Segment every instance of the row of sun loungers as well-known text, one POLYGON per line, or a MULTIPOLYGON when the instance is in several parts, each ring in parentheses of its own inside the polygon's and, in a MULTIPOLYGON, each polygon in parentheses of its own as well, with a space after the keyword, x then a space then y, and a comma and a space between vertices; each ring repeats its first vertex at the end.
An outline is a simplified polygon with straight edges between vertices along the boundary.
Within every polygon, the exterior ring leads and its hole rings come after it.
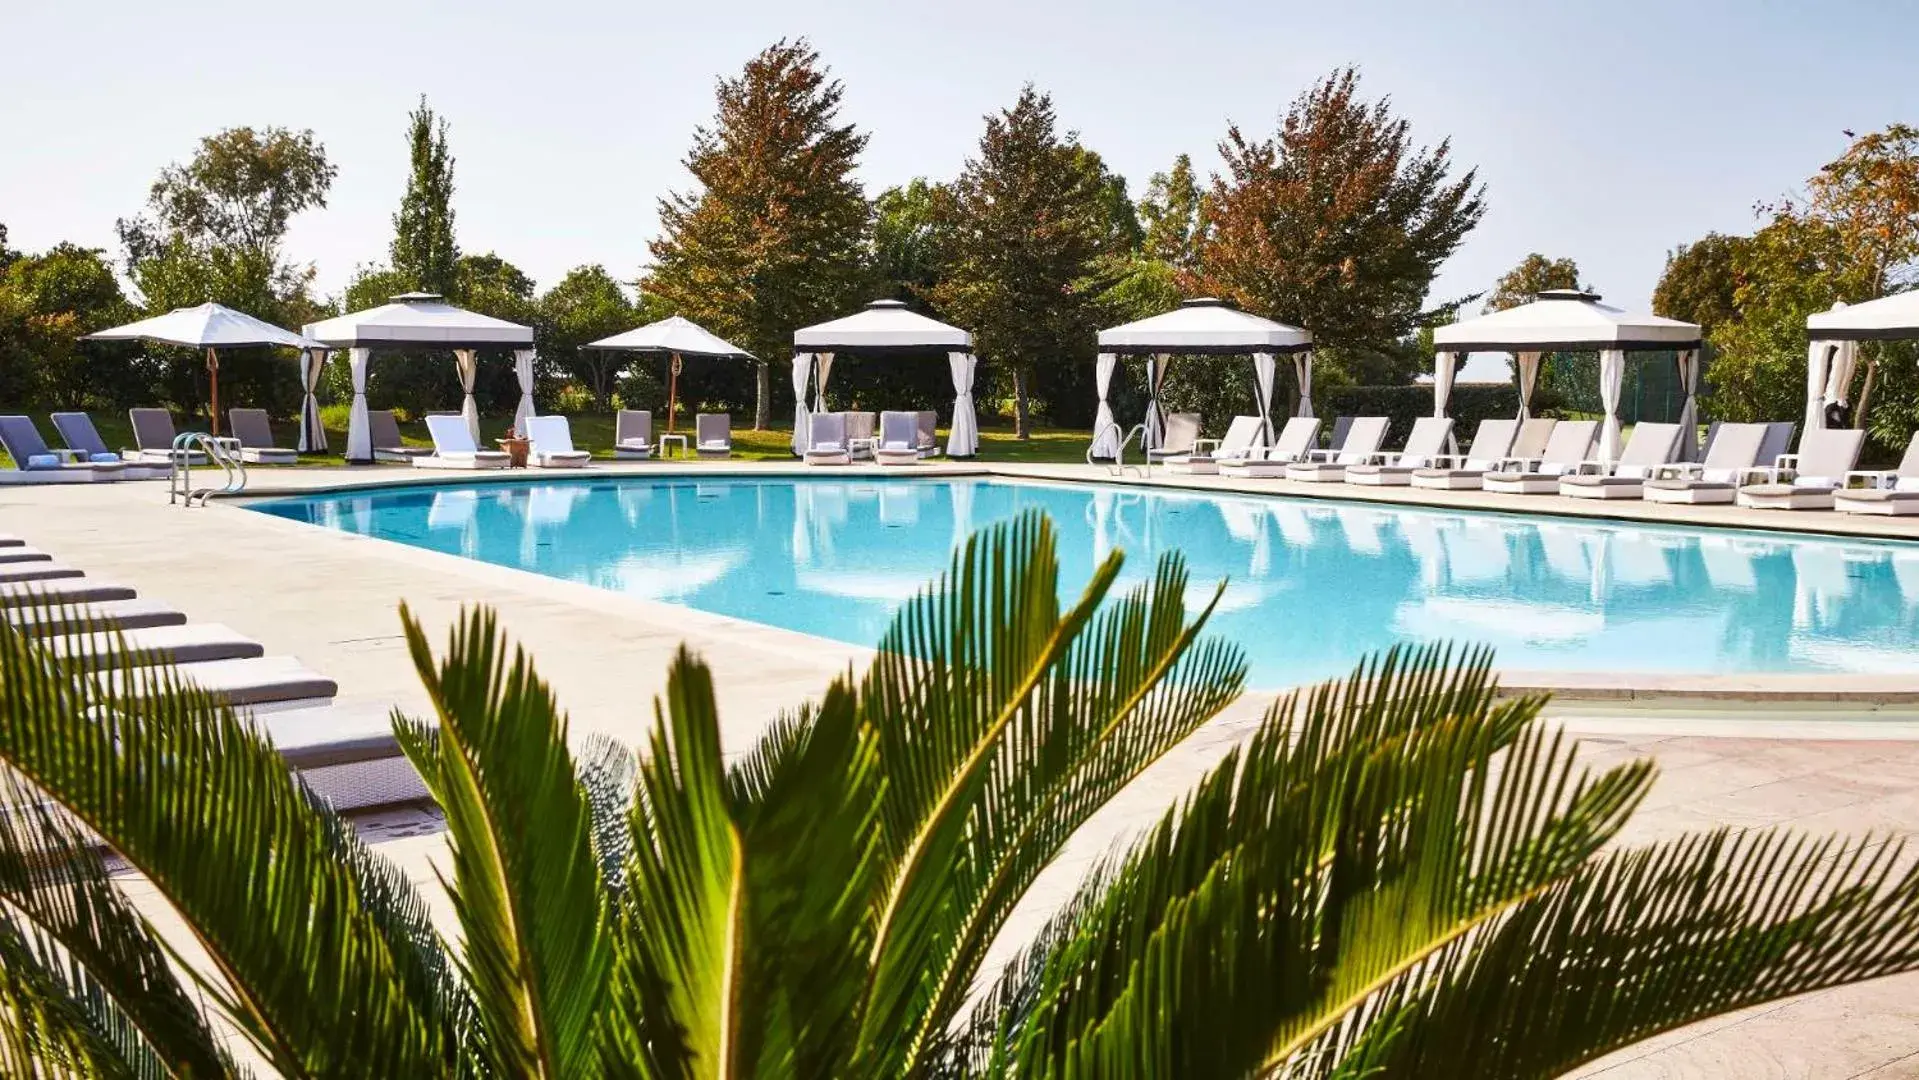
POLYGON ((12 536, 0 536, 0 618, 37 641, 49 663, 87 674, 122 692, 139 683, 133 672, 166 666, 222 703, 241 711, 272 740, 284 759, 320 795, 342 809, 421 798, 425 793, 394 741, 386 708, 336 704, 337 683, 293 657, 269 655, 263 645, 219 623, 192 623, 184 613, 164 603, 139 597, 133 588, 95 579, 12 536))
POLYGON ((1790 423, 1722 423, 1713 425, 1701 461, 1679 462, 1682 430, 1677 424, 1638 423, 1615 461, 1608 463, 1593 456, 1599 427, 1596 421, 1488 420, 1481 423, 1464 452, 1453 452, 1453 420, 1444 417, 1420 418, 1399 451, 1381 450, 1388 424, 1383 417, 1339 418, 1328 447, 1318 447, 1319 419, 1292 417, 1267 447, 1259 417, 1237 417, 1221 440, 1199 440, 1197 414, 1172 414, 1166 418, 1162 446, 1148 455, 1171 471, 1245 478, 1282 478, 1296 482, 1418 487, 1444 490, 1477 489, 1506 494, 1552 494, 1585 499, 1631 499, 1684 504, 1733 503, 1750 508, 1833 509, 1852 513, 1919 514, 1919 433, 1895 471, 1855 470, 1865 433, 1856 429, 1818 429, 1805 433, 1796 452, 1786 453, 1795 426, 1790 423))
POLYGON ((808 465, 851 465, 856 458, 868 458, 883 466, 913 465, 939 452, 935 436, 936 414, 929 412, 888 411, 878 414, 878 435, 873 434, 873 413, 817 413, 809 418, 808 438, 801 458, 808 465))

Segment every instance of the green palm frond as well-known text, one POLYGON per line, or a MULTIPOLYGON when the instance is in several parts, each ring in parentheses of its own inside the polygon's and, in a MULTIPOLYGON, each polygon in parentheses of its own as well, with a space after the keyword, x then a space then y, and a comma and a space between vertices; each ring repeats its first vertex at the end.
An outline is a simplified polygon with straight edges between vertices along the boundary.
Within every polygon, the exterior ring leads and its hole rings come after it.
POLYGON ((1575 768, 1572 748, 1531 729, 1538 701, 1491 704, 1488 655, 1457 664, 1442 650, 1390 654, 1349 681, 1281 702, 1249 743, 1230 756, 1127 857, 1095 881, 1044 945, 1044 955, 1015 972, 1030 985, 1002 990, 1000 1001, 1023 1003, 987 1042, 993 1070, 1028 1075, 1237 1075, 1263 1072, 1282 1064, 1405 972, 1416 969, 1504 910, 1572 871, 1615 834, 1651 779, 1644 766, 1625 766, 1595 778, 1575 768))
POLYGON ((1737 835, 1721 830, 1606 856, 1511 910, 1481 939, 1463 944, 1440 963, 1407 979, 1390 1006, 1400 1011, 1399 1029, 1390 1039, 1364 1027, 1336 1034, 1307 1075, 1335 1076, 1330 1064, 1362 1057, 1382 1079, 1470 1074, 1491 1080, 1558 1075, 1624 1046, 1704 1018, 1814 990, 1919 969, 1919 869, 1902 869, 1902 844, 1860 845, 1770 831, 1737 835))
POLYGON ((609 1007, 602 1034, 609 1071, 628 1069, 639 1076, 734 1076, 740 1028, 744 873, 741 836, 730 815, 711 672, 682 649, 670 669, 666 697, 638 773, 639 786, 631 817, 632 838, 615 932, 617 947, 609 1007))
POLYGON ((19 985, 49 991, 58 988, 69 997, 72 1017, 97 1041, 96 1056, 109 1051, 129 1075, 158 1077, 175 1074, 211 1078, 237 1075, 235 1067, 198 1006, 177 980, 158 938, 109 878, 98 855, 81 834, 42 803, 40 794, 12 778, 0 779, 0 861, 0 925, 9 936, 10 964, 21 953, 40 975, 19 985))
MULTIPOLYGON (((370 852, 293 777, 280 757, 245 719, 160 666, 78 678, 45 661, 33 641, 0 623, 0 758, 146 876, 184 921, 213 964, 207 990, 282 1076, 442 1075, 458 1071, 465 1051, 464 1009, 421 903, 397 870, 370 852)), ((72 612, 46 612, 46 616, 81 622, 72 612)))
POLYGON ((107 1019, 87 1001, 92 992, 83 972, 75 972, 72 981, 43 945, 36 947, 13 924, 0 920, 0 1074, 9 1077, 47 1077, 56 1080, 94 1080, 100 1078, 139 1080, 167 1075, 158 1058, 136 1040, 123 1041, 101 1022, 107 1019))
POLYGON ((876 736, 884 792, 882 810, 891 883, 874 950, 874 980, 863 1035, 866 1066, 883 1074, 931 1060, 977 976, 978 964, 1014 904, 1070 835, 1119 789, 1239 694, 1245 668, 1239 650, 1214 642, 1195 644, 1212 605, 1187 622, 1184 566, 1175 556, 1163 560, 1151 582, 1117 603, 1102 606, 1122 563, 1117 554, 1098 567, 1078 602, 1061 612, 1054 535, 1044 516, 1028 515, 982 533, 959 554, 949 575, 902 611, 861 687, 862 707, 876 736))
POLYGON ((472 612, 455 627, 445 657, 436 662, 419 623, 402 607, 402 620, 415 665, 440 720, 432 736, 417 725, 402 725, 402 745, 446 815, 452 851, 453 877, 447 884, 466 944, 463 963, 486 1034, 483 1050, 498 1075, 563 1078, 588 1074, 598 1057, 596 1022, 610 960, 607 938, 610 913, 593 846, 593 814, 566 742, 566 720, 522 651, 510 658, 490 612, 472 612))

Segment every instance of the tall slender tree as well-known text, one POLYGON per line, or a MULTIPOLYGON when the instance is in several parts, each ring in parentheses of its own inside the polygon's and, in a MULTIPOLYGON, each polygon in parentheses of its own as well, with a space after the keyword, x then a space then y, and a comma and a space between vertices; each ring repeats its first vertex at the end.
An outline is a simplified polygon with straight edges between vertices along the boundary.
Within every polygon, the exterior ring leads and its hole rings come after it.
POLYGON ((974 332, 982 356, 1004 367, 1013 377, 1017 437, 1030 437, 1029 387, 1038 364, 1063 362, 1085 353, 1099 322, 1099 297, 1112 282, 1100 260, 1120 245, 1137 239, 1137 221, 1130 232, 1116 225, 1113 179, 1097 156, 1079 145, 1076 132, 1059 134, 1051 98, 1028 84, 1012 108, 988 118, 978 152, 951 187, 946 231, 952 262, 933 295, 940 308, 974 332))
POLYGON ((1393 114, 1390 99, 1363 100, 1358 70, 1348 67, 1326 76, 1294 101, 1271 139, 1251 139, 1234 125, 1220 146, 1226 170, 1214 180, 1208 203, 1208 225, 1190 285, 1236 301, 1250 311, 1309 328, 1323 346, 1383 349, 1411 334, 1427 314, 1428 292, 1437 270, 1484 214, 1483 188, 1472 169, 1454 180, 1449 142, 1422 148, 1414 142, 1408 121, 1393 114))
POLYGON ((1153 174, 1138 208, 1144 225, 1144 254, 1181 270, 1190 270, 1197 264, 1197 245, 1203 233, 1204 197, 1188 154, 1179 154, 1168 172, 1153 174))
POLYGON ((868 137, 838 119, 844 90, 805 39, 778 42, 753 58, 738 76, 719 81, 714 121, 697 129, 685 164, 699 186, 660 200, 662 235, 649 245, 654 264, 643 288, 759 357, 754 426, 763 429, 770 420, 771 377, 768 359, 790 353, 792 331, 810 322, 840 314, 862 299, 872 280, 864 255, 871 209, 853 173, 868 137))
POLYGON ((393 269, 409 278, 415 288, 451 296, 457 285, 457 268, 460 258, 454 230, 455 216, 450 202, 454 191, 454 161, 448 146, 449 123, 430 108, 423 94, 417 107, 409 116, 408 138, 410 157, 410 171, 406 192, 393 219, 395 234, 389 251, 393 269))

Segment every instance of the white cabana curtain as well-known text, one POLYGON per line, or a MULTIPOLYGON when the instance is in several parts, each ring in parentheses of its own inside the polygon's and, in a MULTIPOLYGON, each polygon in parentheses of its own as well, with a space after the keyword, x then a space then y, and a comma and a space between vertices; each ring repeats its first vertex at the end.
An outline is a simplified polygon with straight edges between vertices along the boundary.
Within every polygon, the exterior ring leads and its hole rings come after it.
POLYGON ((1696 397, 1700 378, 1701 356, 1700 349, 1681 350, 1677 355, 1678 374, 1685 396, 1679 420, 1681 428, 1681 451, 1685 461, 1699 461, 1698 422, 1696 397))
POLYGON ((1850 406, 1850 392, 1858 357, 1858 341, 1843 341, 1836 344, 1830 363, 1830 369, 1823 399, 1827 407, 1834 405, 1850 406))
POLYGON ((815 360, 816 376, 814 384, 814 413, 825 412, 824 394, 834 360, 835 353, 827 352, 816 353, 815 360))
POLYGON ((1147 358, 1147 373, 1149 396, 1144 422, 1143 444, 1146 449, 1155 449, 1159 447, 1163 434, 1163 425, 1158 400, 1158 396, 1169 360, 1169 354, 1153 354, 1147 358))
POLYGON ((1094 457, 1111 459, 1118 455, 1121 437, 1109 399, 1110 385, 1119 359, 1114 353, 1099 353, 1096 362, 1096 388, 1098 403, 1094 425, 1095 435, 1091 452, 1094 457))
POLYGON ((1311 378, 1312 362, 1310 350, 1294 354, 1295 373, 1299 391, 1299 397, 1294 416, 1311 418, 1314 414, 1311 398, 1311 378))
POLYGON ((1825 428, 1824 414, 1825 396, 1830 374, 1830 361, 1837 348, 1836 342, 1814 340, 1809 344, 1808 357, 1807 401, 1802 433, 1825 428))
POLYGON ((1618 413, 1623 387, 1625 353, 1621 350, 1601 350, 1600 355, 1600 389, 1605 415, 1601 428, 1600 455, 1602 461, 1609 465, 1617 461, 1621 443, 1621 430, 1618 413))
POLYGON ((956 396, 946 453, 948 457, 970 457, 977 454, 979 442, 978 426, 972 391, 977 360, 972 354, 964 352, 949 352, 948 357, 956 396))
POLYGON ((354 348, 349 351, 349 368, 353 396, 350 411, 346 457, 348 461, 369 462, 373 460, 368 409, 365 392, 371 348, 354 348))
POLYGON ((809 447, 809 432, 810 416, 807 405, 807 392, 814 355, 810 353, 796 353, 793 360, 792 384, 795 395, 795 415, 793 431, 793 450, 796 455, 803 454, 809 447))
POLYGON ((534 383, 534 363, 537 352, 533 349, 519 349, 514 352, 515 371, 521 393, 513 424, 515 431, 524 434, 526 421, 536 415, 533 393, 534 383))
POLYGON ((300 453, 320 452, 328 449, 326 434, 321 420, 317 398, 317 389, 329 352, 325 349, 308 349, 301 353, 301 375, 303 390, 300 434, 297 448, 300 453))
POLYGON ((479 419, 474 394, 477 371, 477 349, 454 349, 457 373, 463 394, 462 414, 474 443, 478 445, 480 437, 479 419))
POLYGON ((1262 424, 1262 443, 1269 446, 1273 441, 1273 432, 1271 412, 1271 402, 1276 369, 1276 356, 1271 353, 1255 353, 1253 358, 1259 413, 1262 424))
POLYGON ((1446 417, 1454 382, 1458 360, 1458 353, 1446 351, 1440 351, 1435 354, 1434 392, 1433 417, 1446 417))
POLYGON ((1537 379, 1542 354, 1537 351, 1516 353, 1516 388, 1519 404, 1517 419, 1523 422, 1531 417, 1530 402, 1537 379))

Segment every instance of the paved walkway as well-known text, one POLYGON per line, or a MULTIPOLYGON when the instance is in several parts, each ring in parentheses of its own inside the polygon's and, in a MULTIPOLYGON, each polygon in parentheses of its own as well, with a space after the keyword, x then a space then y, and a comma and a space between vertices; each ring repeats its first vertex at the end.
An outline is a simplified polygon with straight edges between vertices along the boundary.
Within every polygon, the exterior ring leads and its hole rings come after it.
MULTIPOLYGON (((0 488, 0 531, 16 533, 98 578, 120 581, 188 610, 196 620, 223 622, 342 681, 343 697, 422 706, 398 633, 396 606, 407 601, 437 636, 464 604, 496 606, 512 636, 531 649, 580 729, 633 740, 643 729, 672 651, 684 641, 715 665, 728 747, 746 747, 777 710, 795 705, 860 656, 860 650, 837 643, 221 506, 190 512, 168 508, 159 484, 0 488)), ((1648 807, 1632 828, 1640 841, 1718 824, 1745 827, 1787 823, 1821 831, 1908 833, 1919 827, 1919 726, 1896 713, 1838 719, 1803 711, 1773 711, 1756 720, 1716 715, 1599 714, 1560 709, 1561 721, 1589 736, 1596 759, 1651 755, 1666 769, 1648 807)), ((1621 1055, 1590 1074, 1607 1077, 1919 1077, 1919 977, 1907 977, 1803 998, 1682 1032, 1621 1055)), ((1195 736, 1090 824, 1022 906, 1011 935, 1023 933, 1070 889, 1087 862, 1158 814, 1202 769, 1248 730, 1262 703, 1250 698, 1195 736)), ((370 838, 425 888, 435 890, 432 862, 445 856, 444 837, 430 813, 407 809, 371 814, 362 821, 370 838)), ((337 484, 336 470, 301 470, 272 475, 276 483, 337 484)), ((131 886, 162 927, 178 924, 137 881, 131 886)), ((444 896, 434 896, 435 911, 446 917, 444 896)))

